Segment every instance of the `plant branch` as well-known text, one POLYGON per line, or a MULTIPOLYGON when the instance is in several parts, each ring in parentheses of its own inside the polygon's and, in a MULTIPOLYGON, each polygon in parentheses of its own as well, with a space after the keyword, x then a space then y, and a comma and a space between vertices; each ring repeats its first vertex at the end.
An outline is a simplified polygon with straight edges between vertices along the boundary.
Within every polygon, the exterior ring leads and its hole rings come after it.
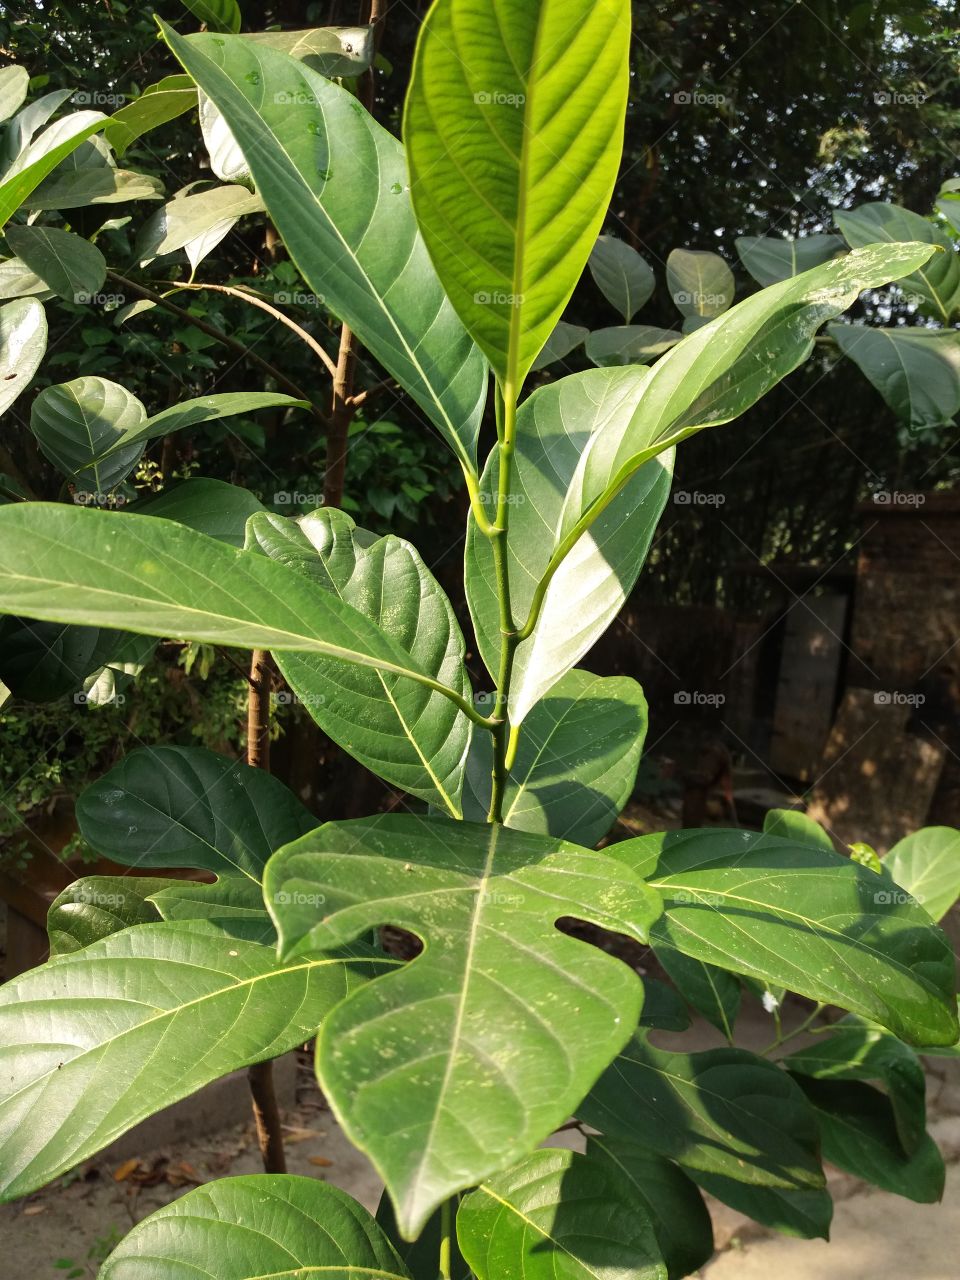
POLYGON ((501 649, 496 688, 496 697, 491 799, 487 821, 503 824, 502 808, 509 766, 508 759, 516 752, 516 736, 510 730, 507 711, 515 656, 519 639, 513 619, 509 575, 508 543, 512 469, 515 444, 518 393, 511 381, 506 382, 503 393, 497 385, 498 464, 497 506, 495 520, 488 535, 492 543, 500 618, 501 649))
POLYGON ((350 426, 355 414, 355 405, 352 399, 357 357, 355 338, 350 327, 344 323, 341 329, 339 352, 335 371, 330 426, 327 438, 327 447, 324 480, 324 506, 337 508, 342 505, 350 426))
POLYGON ((328 418, 305 391, 274 366, 257 354, 253 349, 214 326, 185 310, 161 295, 113 271, 108 271, 107 276, 132 293, 163 308, 183 321, 190 324, 259 367, 291 395, 308 403, 312 414, 322 423, 325 429, 329 428, 328 418))
POLYGON ((182 290, 195 291, 212 291, 240 299, 265 312, 296 334, 323 363, 332 377, 336 377, 337 367, 323 346, 308 332, 294 320, 254 292, 238 286, 229 286, 210 283, 202 283, 163 281, 172 291, 182 290))
POLYGON ((452 1240, 453 1224, 452 1199, 446 1199, 441 1206, 440 1245, 439 1254, 439 1280, 451 1280, 452 1274, 452 1240))

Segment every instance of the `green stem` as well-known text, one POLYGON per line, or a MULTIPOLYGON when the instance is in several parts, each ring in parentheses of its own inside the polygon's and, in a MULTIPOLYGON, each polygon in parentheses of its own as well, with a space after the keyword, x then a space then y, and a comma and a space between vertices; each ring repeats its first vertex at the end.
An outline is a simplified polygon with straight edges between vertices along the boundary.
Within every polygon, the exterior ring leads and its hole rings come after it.
POLYGON ((507 712, 516 649, 520 641, 513 619, 509 577, 508 544, 512 469, 515 447, 517 408, 517 392, 513 382, 507 381, 503 390, 497 385, 498 457, 498 476, 496 517, 488 535, 492 543, 500 621, 501 649, 496 688, 495 724, 492 730, 494 741, 491 800, 487 821, 503 824, 503 800, 508 772, 508 758, 512 739, 507 712))
POLYGON ((783 1045, 810 1030, 812 1025, 821 1014, 826 1006, 822 1003, 818 1003, 812 1013, 800 1024, 786 1035, 782 1035, 778 1029, 778 1036, 771 1044, 761 1051, 761 1056, 766 1056, 783 1045))
POLYGON ((439 1280, 452 1280, 452 1236, 453 1226, 452 1199, 446 1199, 441 1206, 441 1220, 439 1262, 439 1280))

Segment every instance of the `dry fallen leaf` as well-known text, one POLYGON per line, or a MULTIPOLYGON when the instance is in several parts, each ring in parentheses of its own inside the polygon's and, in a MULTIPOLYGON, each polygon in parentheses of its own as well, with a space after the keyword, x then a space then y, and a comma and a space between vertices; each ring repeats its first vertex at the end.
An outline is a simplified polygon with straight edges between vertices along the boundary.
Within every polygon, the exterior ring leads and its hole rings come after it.
POLYGON ((131 1158, 121 1164, 114 1172, 113 1177, 116 1182, 121 1182, 125 1180, 139 1168, 140 1162, 138 1158, 131 1158))
POLYGON ((331 1160, 322 1156, 312 1156, 308 1158, 311 1164, 321 1167, 330 1167, 335 1163, 331 1160))
POLYGON ((26 1207, 23 1211, 23 1216, 34 1216, 43 1213, 47 1207, 43 1205, 32 1205, 26 1207))

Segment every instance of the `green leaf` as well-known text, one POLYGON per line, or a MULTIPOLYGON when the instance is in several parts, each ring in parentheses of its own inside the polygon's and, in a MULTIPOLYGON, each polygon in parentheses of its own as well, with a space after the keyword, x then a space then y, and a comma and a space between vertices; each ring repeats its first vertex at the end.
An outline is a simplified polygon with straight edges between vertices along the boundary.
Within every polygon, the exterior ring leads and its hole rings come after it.
POLYGON ((69 173, 53 173, 26 199, 25 206, 32 210, 62 210, 102 204, 120 203, 136 200, 163 200, 164 188, 160 179, 136 172, 106 165, 98 167, 84 167, 69 173))
POLYGON ((0 678, 17 697, 32 702, 47 702, 78 691, 88 676, 114 661, 128 637, 119 631, 42 623, 7 615, 0 620, 0 678))
POLYGON ((137 503, 136 514, 144 514, 177 522, 208 536, 238 548, 244 546, 246 523, 250 516, 265 509, 250 490, 210 478, 196 477, 181 482, 137 503))
POLYGON ((960 332, 952 329, 944 330, 875 328, 862 325, 835 324, 829 326, 828 333, 837 343, 842 353, 853 361, 898 418, 916 432, 951 425, 960 409, 960 332))
POLYGON ((679 1032, 688 1029, 691 1021, 688 1008, 674 987, 656 979, 644 978, 644 1003, 639 1025, 644 1028, 679 1032))
POLYGON ((347 90, 320 77, 301 62, 247 40, 201 36, 183 40, 165 26, 164 33, 176 56, 222 113, 242 147, 259 190, 290 255, 310 289, 356 333, 361 343, 414 398, 470 471, 476 470, 476 442, 487 389, 486 366, 445 296, 419 232, 409 199, 406 161, 401 144, 374 121, 347 90))
POLYGON ((15 115, 5 126, 0 137, 0 168, 7 170, 30 144, 38 133, 52 118, 64 103, 74 96, 72 89, 63 89, 48 93, 32 101, 15 115))
POLYGON ((944 250, 933 254, 913 272, 898 279, 898 288, 925 313, 947 324, 960 305, 960 261, 951 239, 945 232, 923 217, 896 205, 874 201, 851 211, 835 214, 836 223, 848 243, 855 248, 880 242, 921 241, 944 250))
MULTIPOLYGON (((651 378, 650 370, 634 368, 578 373, 536 391, 519 408, 512 487, 508 568, 513 614, 522 625, 534 601, 536 590, 561 542, 588 505, 593 451, 605 436, 626 430, 651 378)), ((585 536, 581 537, 549 584, 538 626, 517 649, 511 688, 510 719, 516 725, 597 640, 622 607, 639 574, 669 493, 673 460, 666 457, 634 478, 585 536), (576 616, 571 616, 570 600, 577 600, 576 616)), ((480 535, 472 518, 468 527, 466 566, 467 597, 481 655, 491 674, 498 670, 501 640, 494 554, 489 539, 480 535)), ((494 516, 499 462, 495 451, 481 479, 481 498, 494 516)))
POLYGON ((800 811, 780 809, 772 809, 765 814, 763 825, 763 833, 776 837, 790 840, 802 844, 807 844, 830 853, 837 852, 827 831, 817 822, 800 811))
POLYGON ((619 421, 594 442, 579 494, 581 509, 598 506, 651 457, 706 428, 722 425, 741 415, 812 353, 816 331, 851 305, 864 289, 877 288, 924 263, 935 250, 928 244, 873 245, 756 293, 686 337, 652 367, 631 421, 624 427, 619 421))
POLYGON ((742 264, 752 277, 763 287, 788 279, 831 260, 845 249, 843 238, 830 234, 812 234, 797 239, 776 237, 750 236, 737 237, 735 244, 742 264))
MULTIPOLYGON (((294 520, 266 513, 253 518, 248 529, 248 545, 297 570, 322 590, 357 609, 400 646, 418 668, 455 689, 468 701, 471 695, 463 637, 449 600, 412 544, 393 536, 379 538, 361 529, 343 512, 325 509, 294 520)), ((279 656, 278 664, 290 686, 325 732, 368 768, 395 785, 458 817, 472 722, 447 699, 421 685, 372 670, 344 670, 343 664, 312 656, 292 654, 279 656)))
POLYGON ((13 213, 24 203, 39 184, 84 141, 102 128, 107 118, 96 111, 82 111, 73 113, 51 125, 22 152, 0 180, 0 227, 4 227, 13 213))
POLYGON ((922 1064, 912 1049, 880 1027, 857 1018, 848 1017, 827 1034, 819 1035, 813 1043, 783 1059, 782 1065, 795 1074, 822 1080, 880 1081, 883 1085, 891 1106, 900 1144, 906 1154, 914 1154, 922 1144, 926 1126, 925 1077, 922 1064))
POLYGON ((106 278, 107 263, 99 249, 81 236, 56 228, 44 226, 9 226, 6 232, 7 243, 20 260, 52 290, 70 302, 85 302, 100 290, 106 278))
POLYGON ((836 1004, 886 1026, 901 1038, 914 1043, 953 1044, 958 1033, 954 1003, 955 963, 948 941, 916 904, 901 901, 875 873, 845 858, 797 841, 748 831, 709 830, 652 835, 615 845, 607 853, 642 874, 663 897, 665 912, 652 931, 652 942, 666 941, 687 955, 827 1003, 836 1004))
POLYGON ((30 76, 26 68, 18 65, 9 65, 0 69, 0 121, 6 121, 16 112, 24 101, 28 93, 30 76))
POLYGON ((667 282, 675 304, 683 316, 711 319, 725 312, 731 305, 735 292, 735 283, 732 271, 720 256, 711 252, 676 249, 669 254, 666 265, 667 282))
POLYGON ((604 856, 559 841, 489 826, 387 813, 365 821, 334 822, 281 851, 268 863, 264 897, 277 921, 284 954, 333 949, 386 923, 412 932, 426 944, 422 955, 395 975, 370 985, 368 998, 349 998, 328 1021, 317 1045, 320 1082, 349 1138, 370 1156, 391 1193, 403 1237, 413 1239, 444 1198, 512 1165, 563 1122, 594 1080, 627 1041, 640 1013, 642 989, 637 976, 620 961, 557 930, 559 916, 577 917, 643 942, 658 908, 640 880, 604 856))
POLYGON ((205 921, 143 925, 124 930, 72 954, 63 955, 4 984, 0 991, 0 1148, 3 1156, 0 1195, 5 1201, 30 1193, 84 1160, 143 1119, 237 1068, 278 1056, 312 1036, 330 1008, 350 990, 351 972, 370 973, 373 961, 322 955, 279 963, 272 948, 225 935, 205 921))
POLYGON ((546 1149, 533 1153, 516 1166, 481 1185, 463 1200, 456 1218, 459 1243, 478 1280, 552 1280, 561 1275, 568 1280, 668 1280, 651 1220, 627 1194, 622 1182, 607 1165, 569 1150, 546 1149))
POLYGON ((798 1075, 798 1081, 816 1110, 825 1160, 885 1190, 920 1203, 935 1203, 942 1198, 945 1179, 943 1160, 933 1140, 925 1134, 916 1150, 909 1156, 904 1153, 898 1135, 892 1107, 888 1098, 870 1086, 862 1083, 818 1080, 798 1075))
POLYGON ((643 325, 627 325, 595 330, 587 338, 585 347, 588 358, 599 367, 605 368, 626 365, 651 363, 679 342, 683 336, 680 332, 643 325))
POLYGON ((716 1049, 695 1053, 673 1053, 654 1048, 638 1035, 599 1080, 577 1111, 578 1118, 611 1138, 632 1141, 696 1173, 719 1174, 750 1185, 800 1190, 823 1187, 825 1179, 819 1163, 817 1121, 801 1090, 784 1070, 737 1047, 716 1049))
POLYGON ((211 30, 233 33, 239 32, 242 25, 242 16, 237 0, 181 0, 184 5, 197 19, 211 30))
POLYGON ((762 1224, 787 1235, 806 1239, 819 1238, 828 1239, 833 1215, 833 1200, 827 1188, 797 1190, 788 1188, 751 1185, 729 1177, 692 1170, 691 1175, 699 1187, 728 1206, 762 1224))
MULTIPOLYGON (((438 1280, 438 1260, 444 1223, 442 1209, 433 1214, 415 1242, 407 1242, 401 1237, 389 1196, 385 1191, 378 1206, 376 1218, 378 1224, 385 1233, 414 1280, 438 1280)), ((464 1259, 457 1241, 455 1231, 450 1232, 450 1280, 476 1280, 464 1259)))
POLYGON ((590 332, 584 327, 569 324, 560 320, 532 366, 532 371, 538 371, 564 359, 585 342, 590 332))
POLYGON ((577 0, 531 0, 523 6, 486 3, 482 0, 440 0, 427 14, 419 36, 404 120, 414 206, 430 252, 453 304, 513 400, 560 317, 583 271, 605 216, 619 168, 629 83, 630 7, 628 0, 601 0, 586 7, 577 0))
POLYGON ((42 301, 54 297, 53 293, 36 274, 32 272, 18 258, 8 258, 0 262, 0 299, 36 296, 42 301))
POLYGON ((301 61, 313 70, 330 79, 337 77, 358 77, 371 66, 375 52, 374 28, 370 26, 350 27, 329 27, 290 31, 271 31, 248 34, 242 37, 249 42, 282 52, 301 61))
POLYGON ((106 459, 136 443, 144 444, 148 441, 211 422, 273 408, 307 408, 308 402, 275 392, 238 392, 206 395, 170 407, 126 429, 122 435, 105 450, 101 456, 106 459))
POLYGON ((171 75, 145 89, 140 97, 122 107, 111 116, 104 130, 104 136, 119 158, 139 138, 161 125, 175 119, 198 105, 197 90, 190 77, 183 75, 171 75))
POLYGON ((946 827, 928 827, 918 831, 898 842, 883 859, 883 865, 893 880, 922 906, 929 916, 938 921, 944 917, 960 896, 960 831, 946 827))
POLYGON ((0 507, 0 610, 51 621, 121 627, 143 635, 171 636, 230 646, 314 653, 407 676, 432 687, 442 687, 415 667, 406 652, 359 612, 307 582, 297 572, 271 560, 236 550, 174 522, 129 514, 69 508, 61 504, 27 503, 0 507))
POLYGON ((47 323, 43 306, 33 298, 14 299, 0 307, 0 414, 6 412, 31 381, 46 351, 47 339, 47 323))
MULTIPOLYGON (((647 705, 640 685, 628 677, 597 677, 586 671, 568 671, 524 721, 515 762, 508 777, 503 801, 504 825, 520 830, 561 837, 589 847, 606 835, 632 794, 647 727, 647 705)), ((468 764, 464 816, 471 821, 485 821, 491 800, 492 740, 488 733, 476 734, 468 764)))
POLYGON ((142 268, 157 258, 185 248, 194 267, 225 238, 242 216, 263 210, 261 197, 238 184, 229 184, 214 187, 196 194, 182 195, 166 203, 143 226, 137 238, 135 252, 142 268))
POLYGON ((741 985, 737 977, 722 968, 691 958, 664 942, 658 942, 654 948, 656 956, 684 999, 732 1042, 733 1028, 740 1009, 741 985))
MULTIPOLYGON (((122 865, 140 868, 191 868, 215 873, 215 885, 180 880, 157 890, 154 900, 163 919, 215 918, 225 930, 234 922, 264 922, 262 883, 264 865, 273 852, 317 827, 316 819, 283 783, 263 770, 203 749, 170 746, 135 750, 79 796, 75 810, 81 834, 94 849, 122 865)), ((258 940, 270 941, 270 926, 258 940)))
POLYGON ((133 436, 148 419, 143 404, 123 386, 104 378, 89 375, 46 388, 36 397, 31 411, 30 428, 44 456, 83 493, 107 495, 136 467, 145 446, 137 439, 114 453, 112 448, 129 434, 133 436))
POLYGON ((150 900, 150 895, 168 887, 170 880, 163 878, 127 876, 91 876, 76 880, 60 893, 48 910, 47 928, 52 956, 72 953, 128 927, 159 922, 162 918, 156 907, 150 900))
POLYGON ((587 1155, 598 1165, 607 1167, 616 1179, 620 1189, 620 1196, 640 1205, 646 1217, 651 1221, 670 1280, 679 1280, 697 1271, 713 1257, 714 1247, 711 1219, 700 1193, 694 1184, 676 1165, 644 1147, 623 1139, 592 1135, 587 1141, 587 1155))
POLYGON ((99 1273, 100 1280, 182 1280, 201 1275, 217 1276, 217 1280, 304 1280, 311 1276, 334 1280, 409 1280, 409 1274, 382 1231, 365 1209, 345 1193, 311 1177, 261 1174, 226 1178, 195 1189, 140 1221, 108 1258, 99 1273))
POLYGON ((613 236, 603 235, 598 238, 589 259, 589 265, 594 281, 611 305, 621 312, 627 325, 631 324, 634 316, 651 297, 655 287, 655 277, 652 268, 631 246, 613 236))

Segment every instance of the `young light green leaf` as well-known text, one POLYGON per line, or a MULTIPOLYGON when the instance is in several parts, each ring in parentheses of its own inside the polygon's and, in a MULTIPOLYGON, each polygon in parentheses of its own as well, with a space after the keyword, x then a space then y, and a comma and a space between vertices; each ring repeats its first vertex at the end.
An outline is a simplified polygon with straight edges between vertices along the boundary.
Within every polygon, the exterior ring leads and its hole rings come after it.
POLYGON ((36 274, 30 271, 23 262, 16 258, 7 258, 0 262, 0 299, 5 299, 35 296, 41 301, 49 300, 55 295, 36 274))
POLYGON ((905 1154, 899 1140, 891 1103, 885 1095, 868 1085, 854 1082, 820 1080, 798 1075, 797 1079, 816 1111, 824 1158, 832 1164, 885 1190, 920 1203, 935 1203, 942 1198, 946 1178, 943 1159, 934 1141, 925 1133, 912 1155, 905 1154))
POLYGON ((453 304, 513 400, 565 308, 585 266, 605 216, 619 168, 629 81, 630 11, 628 0, 598 0, 586 7, 577 0, 532 0, 520 7, 501 0, 438 0, 427 14, 419 36, 404 120, 414 206, 432 257, 453 304))
POLYGON ((30 427, 44 456, 83 493, 107 495, 134 469, 143 452, 143 442, 136 440, 114 453, 112 447, 129 434, 135 434, 148 418, 144 406, 132 393, 119 384, 97 376, 88 376, 46 388, 36 397, 31 412, 30 427))
MULTIPOLYGON (((417 666, 470 700, 472 693, 464 662, 465 643, 450 602, 412 544, 392 536, 379 538, 361 529, 343 512, 325 509, 293 521, 267 513, 253 518, 248 528, 248 545, 300 572, 322 590, 356 608, 406 651, 417 666)), ((462 712, 437 692, 381 672, 359 669, 344 671, 343 664, 308 655, 280 654, 278 664, 293 691, 328 735, 378 775, 457 818, 461 817, 461 795, 472 724, 462 712)))
POLYGON ((928 827, 916 832, 898 842, 883 860, 883 865, 893 880, 913 897, 935 921, 941 920, 960 897, 960 831, 946 827, 928 827))
POLYGON ((630 1140, 696 1173, 720 1174, 746 1184, 800 1190, 823 1187, 825 1181, 819 1159, 816 1116, 796 1083, 774 1064, 736 1047, 694 1053, 671 1053, 653 1047, 639 1034, 604 1074, 576 1112, 580 1119, 610 1138, 630 1140))
POLYGON ((960 332, 954 329, 936 330, 920 328, 875 328, 862 325, 834 324, 828 327, 828 333, 837 343, 844 355, 851 359, 880 394, 897 417, 916 432, 951 425, 960 409, 960 332))
POLYGON ((171 75, 146 88, 140 96, 122 107, 111 116, 104 130, 104 136, 119 158, 139 138, 161 125, 177 118, 198 105, 198 93, 192 79, 185 75, 171 75))
POLYGON ((712 252, 675 249, 669 254, 666 265, 668 286, 676 306, 684 317, 711 319, 725 312, 731 305, 735 292, 735 281, 732 271, 719 255, 712 252))
POLYGON ((679 1280, 696 1272, 712 1258, 714 1251, 713 1231, 709 1213, 697 1187, 675 1164, 645 1147, 624 1139, 595 1135, 587 1139, 586 1153, 594 1162, 607 1168, 619 1184, 621 1196, 640 1206, 651 1221, 670 1280, 679 1280))
POLYGON ((210 422, 272 408, 305 408, 308 402, 275 392, 240 392, 208 395, 182 402, 129 427, 98 456, 101 461, 112 457, 120 451, 125 451, 135 444, 144 445, 147 441, 210 422))
POLYGON ((590 331, 584 327, 569 324, 560 320, 542 350, 532 365, 532 371, 536 372, 564 359, 585 341, 590 331))
POLYGON ((193 1190, 139 1222, 107 1259, 99 1273, 100 1280, 154 1280, 191 1275, 216 1275, 218 1280, 305 1280, 313 1275, 323 1280, 410 1280, 410 1275, 390 1243, 369 1213, 347 1194, 315 1178, 259 1174, 222 1179, 193 1190))
POLYGON ((509 1170, 486 1181, 464 1198, 457 1216, 457 1236, 464 1254, 478 1280, 500 1280, 515 1276, 530 1280, 597 1280, 601 1277, 619 1280, 667 1280, 668 1275, 646 1205, 638 1205, 608 1165, 569 1150, 546 1149, 535 1152, 509 1170))
POLYGON ((130 928, 7 981, 0 990, 0 1156, 0 1198, 7 1200, 28 1194, 91 1155, 143 1119, 232 1070, 277 1056, 313 1035, 330 1008, 381 962, 325 956, 278 963, 274 948, 225 935, 205 921, 151 924, 130 928))
POLYGON ((350 93, 289 56, 243 38, 192 37, 186 40, 163 28, 174 53, 221 112, 242 147, 259 190, 291 256, 310 289, 356 333, 361 343, 415 399, 469 471, 476 471, 476 442, 487 389, 486 364, 447 300, 418 229, 409 198, 406 162, 401 144, 374 121, 350 93), (358 171, 369 176, 360 187, 355 179, 358 171))
POLYGON ((139 200, 163 200, 164 188, 160 179, 136 172, 105 165, 96 167, 91 166, 64 173, 55 172, 35 189, 25 202, 25 207, 34 210, 59 210, 139 200))
POLYGON ((804 844, 832 853, 836 852, 833 842, 828 833, 820 824, 800 811, 781 809, 772 809, 765 814, 763 825, 763 830, 766 834, 804 844))
POLYGON ((70 954, 131 926, 161 922, 162 917, 149 896, 170 886, 169 878, 118 875, 84 877, 74 881, 57 896, 46 915, 51 956, 70 954))
MULTIPOLYGON (((608 832, 632 793, 647 727, 647 705, 640 685, 628 677, 597 677, 583 670, 569 671, 531 711, 523 725, 516 757, 507 781, 503 803, 504 825, 520 830, 561 837, 591 848, 608 832)), ((485 821, 490 806, 492 758, 492 742, 489 734, 476 734, 467 767, 467 785, 464 797, 464 816, 470 821, 485 821)))
POLYGON ((62 504, 25 503, 0 507, 0 610, 45 620, 124 628, 143 635, 174 636, 230 646, 316 653, 406 676, 444 692, 459 705, 459 695, 420 671, 406 652, 359 612, 304 580, 298 572, 271 560, 237 550, 171 521, 136 515, 70 508, 62 504))
POLYGON ((652 268, 631 246, 613 236, 603 235, 598 238, 589 258, 589 267, 594 280, 605 297, 623 316, 626 325, 630 325, 634 316, 651 297, 655 287, 655 277, 652 268))
POLYGON ((25 67, 17 65, 9 65, 0 69, 0 121, 6 121, 17 111, 26 98, 29 86, 29 73, 25 67))
POLYGON ((634 364, 649 364, 681 341, 683 334, 675 330, 667 330, 649 326, 626 325, 593 331, 586 340, 586 354, 593 363, 602 368, 634 364))
POLYGON ((830 234, 811 234, 798 239, 775 237, 753 236, 738 237, 735 243, 742 264, 756 282, 765 287, 793 277, 805 271, 829 261, 845 249, 843 238, 830 234))
MULTIPOLYGON (((262 921, 264 917, 262 882, 264 865, 273 852, 317 827, 316 819, 281 781, 262 770, 203 749, 170 746, 136 750, 79 795, 75 811, 82 836, 94 849, 118 863, 137 868, 188 868, 213 872, 217 877, 215 885, 184 881, 157 889, 155 901, 163 919, 215 918, 226 930, 232 921, 262 921)), ((270 928, 261 940, 270 941, 270 928)))
POLYGON ((955 963, 946 937, 930 927, 929 916, 886 880, 846 858, 795 840, 750 832, 714 830, 657 834, 612 846, 607 855, 632 867, 662 894, 666 911, 653 929, 653 941, 664 940, 690 956, 861 1014, 914 1044, 953 1044, 958 1034, 954 997, 955 963))
POLYGON ((74 112, 51 125, 21 153, 0 180, 0 228, 4 227, 12 215, 28 198, 31 192, 65 159, 88 138, 101 129, 107 118, 102 113, 93 111, 74 112))
POLYGON ((917 214, 893 204, 874 201, 849 212, 838 212, 835 217, 837 225, 848 243, 855 248, 880 242, 917 241, 938 247, 943 252, 932 252, 924 264, 898 280, 899 289, 925 313, 947 324, 960 306, 960 261, 950 236, 933 223, 917 214))
MULTIPOLYGON (((668 351, 651 370, 631 422, 614 421, 594 442, 579 487, 578 511, 587 512, 586 523, 595 518, 640 466, 661 451, 708 427, 715 427, 735 420, 811 354, 817 329, 849 307, 863 289, 876 288, 914 270, 934 253, 932 245, 898 243, 857 249, 845 257, 758 292, 708 323, 668 351)), ((570 525, 579 518, 568 505, 570 525)))
POLYGON ((72 89, 62 89, 45 94, 26 105, 5 125, 0 140, 0 168, 7 170, 30 144, 40 129, 48 123, 64 103, 74 95, 72 89))
POLYGON ((47 322, 43 306, 35 298, 20 298, 0 306, 0 414, 5 413, 28 386, 39 366, 47 347, 47 322))
POLYGON ((192 250, 194 266, 228 234, 242 216, 262 211, 264 203, 259 196, 237 183, 214 187, 196 194, 183 195, 168 202, 149 219, 138 236, 135 250, 141 266, 146 266, 157 257, 196 245, 202 247, 192 250))
POLYGON ((658 907, 639 879, 606 857, 560 841, 498 827, 388 813, 368 820, 334 822, 281 851, 268 863, 264 896, 277 921, 284 955, 334 949, 386 922, 416 934, 425 944, 424 954, 393 976, 371 985, 369 999, 346 999, 327 1023, 317 1047, 321 1085, 351 1140, 369 1155, 388 1185, 403 1237, 413 1239, 443 1199, 512 1165, 560 1124, 628 1038, 640 1012, 642 989, 636 975, 618 960, 557 930, 558 916, 573 916, 643 941, 658 907))
POLYGON ((44 282, 46 286, 68 301, 86 303, 100 290, 106 278, 107 265, 103 255, 97 247, 79 235, 52 226, 9 226, 6 231, 7 243, 20 260, 44 282))
MULTIPOLYGON (((631 422, 652 373, 645 368, 577 373, 534 392, 519 408, 511 501, 508 567, 512 608, 518 620, 524 623, 537 598, 538 588, 569 527, 586 510, 585 481, 593 451, 605 432, 623 432, 631 422)), ((584 655, 617 614, 636 581, 669 493, 673 460, 668 455, 635 477, 622 491, 587 536, 581 537, 548 585, 536 627, 516 651, 509 709, 512 722, 518 725, 542 696, 584 655), (577 599, 576 615, 571 615, 570 599, 577 599)), ((468 528, 465 588, 482 658, 491 674, 498 670, 501 643, 495 562, 490 540, 480 535, 472 518, 468 528)), ((498 467, 495 453, 481 478, 481 498, 495 515, 498 467)))

